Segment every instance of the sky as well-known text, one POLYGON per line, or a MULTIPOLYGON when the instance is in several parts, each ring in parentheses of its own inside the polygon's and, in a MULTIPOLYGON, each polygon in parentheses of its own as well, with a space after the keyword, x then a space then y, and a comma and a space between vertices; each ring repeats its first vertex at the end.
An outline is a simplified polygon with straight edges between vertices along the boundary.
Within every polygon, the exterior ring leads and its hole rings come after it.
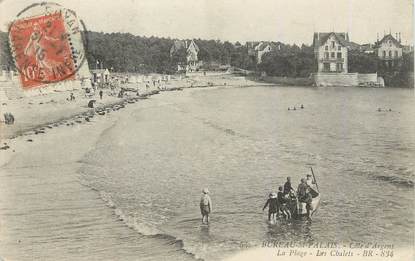
MULTIPOLYGON (((376 41, 378 33, 380 38, 386 33, 391 33, 401 32, 402 42, 412 44, 414 32, 413 11, 413 0, 54 0, 64 7, 74 10, 84 22, 88 30, 103 32, 128 32, 135 35, 167 37, 185 39, 195 38, 228 40, 233 42, 258 41, 280 41, 285 43, 308 44, 312 43, 313 32, 348 32, 351 40, 358 43, 372 43, 376 41)), ((0 0, 0 30, 7 31, 7 24, 15 18, 18 12, 36 1, 32 0, 0 0)))

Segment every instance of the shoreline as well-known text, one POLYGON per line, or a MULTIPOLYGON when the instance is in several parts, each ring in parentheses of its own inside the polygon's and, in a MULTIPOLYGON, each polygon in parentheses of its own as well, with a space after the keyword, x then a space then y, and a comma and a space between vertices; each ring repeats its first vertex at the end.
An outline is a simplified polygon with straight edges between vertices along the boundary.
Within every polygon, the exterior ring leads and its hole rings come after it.
MULTIPOLYGON (((104 259, 114 253, 118 256, 123 256, 127 260, 136 260, 141 255, 148 255, 140 244, 160 245, 160 247, 167 243, 159 239, 142 235, 124 223, 115 213, 115 209, 109 208, 98 192, 80 182, 78 170, 82 167, 82 158, 95 147, 102 134, 113 126, 122 117, 128 117, 129 112, 156 106, 165 106, 171 103, 182 102, 194 90, 256 86, 256 83, 246 84, 237 84, 184 87, 177 87, 172 91, 168 90, 153 98, 145 99, 143 97, 107 98, 93 109, 80 105, 86 102, 87 98, 77 99, 76 104, 65 100, 71 91, 56 94, 25 98, 15 101, 15 105, 24 102, 31 102, 32 107, 40 108, 36 114, 27 114, 27 108, 21 108, 20 115, 25 117, 20 124, 6 135, 2 133, 2 146, 7 146, 7 149, 0 149, 0 165, 2 169, 0 173, 0 236, 0 257, 6 260, 30 260, 34 256, 49 260, 58 257, 69 257, 86 261, 92 252, 104 259), (60 107, 50 115, 45 112, 56 106, 60 107), (102 226, 109 227, 110 231, 100 231, 102 226), (80 253, 71 253, 73 248, 79 248, 80 253), (27 121, 36 118, 40 119, 33 124, 27 121), (54 98, 56 103, 44 103, 54 98), (55 199, 49 204, 51 195, 55 199), (95 224, 97 220, 104 225, 95 224), (105 238, 105 243, 98 239, 105 238), (87 236, 80 237, 84 232, 87 236), (179 93, 187 89, 186 93, 179 93), (116 113, 119 109, 123 112, 116 113), (97 226, 97 232, 93 226, 97 226)), ((164 256, 168 255, 175 256, 174 260, 194 260, 195 258, 174 246, 162 251, 156 251, 155 255, 164 256)), ((150 92, 142 96, 152 96, 159 92, 150 92)))
MULTIPOLYGON (((154 245, 160 248, 171 241, 141 234, 120 219, 115 210, 107 205, 99 192, 81 182, 79 171, 83 165, 82 158, 96 146, 103 133, 112 128, 120 118, 131 112, 156 106, 165 106, 183 94, 173 93, 164 93, 163 97, 144 100, 132 106, 126 107, 124 112, 108 114, 102 117, 93 117, 91 121, 67 126, 62 124, 44 133, 47 135, 37 135, 33 133, 26 133, 9 140, 10 150, 0 150, 0 220, 0 259, 9 260, 32 260, 34 256, 40 259, 52 260, 63 258, 67 259, 88 260, 93 252, 95 258, 104 260, 110 256, 123 257, 123 260, 136 260, 149 254, 142 250, 154 245)), ((156 251, 155 255, 164 256, 170 255, 176 260, 196 260, 193 256, 173 244, 169 249, 156 251)))
MULTIPOLYGON (((226 75, 225 82, 232 82, 228 84, 221 83, 219 77, 217 82, 210 83, 205 83, 198 79, 190 85, 179 81, 172 81, 172 85, 163 89, 151 89, 143 92, 140 90, 141 95, 137 96, 134 92, 128 92, 128 97, 119 98, 105 94, 102 101, 96 92, 93 97, 84 97, 83 89, 61 91, 38 96, 26 97, 15 100, 4 101, 0 110, 2 113, 11 112, 16 118, 14 125, 5 125, 4 120, 0 121, 0 139, 3 143, 7 140, 13 139, 17 137, 33 134, 42 134, 47 129, 52 129, 58 125, 67 124, 73 125, 74 121, 78 123, 85 122, 86 117, 93 117, 100 114, 96 112, 103 111, 108 114, 111 111, 121 109, 128 104, 138 102, 142 99, 146 99, 161 92, 180 91, 185 89, 214 88, 232 88, 241 87, 270 86, 271 84, 257 82, 245 79, 243 83, 239 77, 226 75), (78 98, 73 102, 65 100, 71 92, 78 98), (87 107, 88 100, 95 99, 97 105, 92 108, 87 107), (28 105, 24 108, 22 104, 28 105)), ((2 146, 0 149, 9 149, 2 146)), ((102 89, 108 93, 108 89, 102 89)), ((206 79, 212 79, 212 77, 206 79)))

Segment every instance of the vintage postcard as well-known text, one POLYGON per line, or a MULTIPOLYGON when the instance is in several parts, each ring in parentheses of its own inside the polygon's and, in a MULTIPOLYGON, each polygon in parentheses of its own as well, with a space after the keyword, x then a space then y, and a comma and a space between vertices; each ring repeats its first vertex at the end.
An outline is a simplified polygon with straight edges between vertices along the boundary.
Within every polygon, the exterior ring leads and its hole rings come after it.
POLYGON ((302 260, 333 261, 413 261, 415 237, 414 221, 415 107, 414 80, 414 2, 410 0, 122 0, 56 0, 52 1, 18 0, 0 0, 0 260, 118 260, 295 261, 302 260))

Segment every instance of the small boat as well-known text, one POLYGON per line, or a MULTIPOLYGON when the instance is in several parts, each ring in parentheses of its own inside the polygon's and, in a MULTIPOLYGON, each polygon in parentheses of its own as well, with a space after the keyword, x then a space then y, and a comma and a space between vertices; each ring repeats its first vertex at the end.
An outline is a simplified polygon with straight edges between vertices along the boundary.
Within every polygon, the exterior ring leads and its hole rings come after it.
MULTIPOLYGON (((293 216, 298 219, 307 218, 307 216, 306 203, 299 202, 297 203, 298 205, 297 210, 293 216)), ((311 205, 312 209, 311 210, 311 216, 313 216, 316 212, 320 204, 321 197, 320 193, 316 192, 318 193, 316 197, 313 197, 311 205)))
MULTIPOLYGON (((306 206, 306 203, 302 202, 299 202, 297 197, 293 194, 289 199, 287 203, 287 205, 290 210, 292 214, 292 218, 297 219, 304 219, 308 218, 306 206)), ((317 182, 314 175, 313 169, 311 167, 311 170, 315 184, 315 187, 310 187, 310 192, 312 196, 311 211, 310 216, 313 216, 317 211, 320 205, 321 197, 320 191, 319 191, 317 182)))

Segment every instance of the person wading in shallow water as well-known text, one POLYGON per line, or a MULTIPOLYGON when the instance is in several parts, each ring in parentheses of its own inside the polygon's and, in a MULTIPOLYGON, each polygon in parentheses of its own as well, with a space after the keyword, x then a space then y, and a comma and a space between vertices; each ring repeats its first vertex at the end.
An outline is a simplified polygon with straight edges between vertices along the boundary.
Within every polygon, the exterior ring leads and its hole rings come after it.
POLYGON ((206 218, 206 224, 210 223, 209 222, 209 215, 212 210, 212 204, 210 196, 207 194, 209 194, 209 190, 206 188, 205 187, 202 191, 203 193, 200 202, 200 208, 202 216, 202 223, 204 224, 206 218))
POLYGON ((271 216, 273 220, 274 218, 275 220, 275 214, 277 213, 278 201, 277 196, 275 193, 271 193, 270 192, 269 197, 265 204, 263 208, 263 212, 268 205, 269 210, 268 213, 268 221, 271 221, 271 216))
POLYGON ((311 219, 312 203, 312 196, 310 192, 310 189, 307 187, 305 191, 304 202, 306 203, 307 217, 310 221, 311 219))
POLYGON ((283 190, 284 195, 288 194, 292 191, 294 191, 294 189, 292 187, 291 182, 291 178, 289 177, 287 177, 287 180, 285 184, 284 185, 284 192, 283 190))
POLYGON ((303 178, 302 178, 297 190, 297 195, 300 202, 305 202, 304 199, 306 192, 306 190, 308 186, 306 183, 306 180, 303 178))

